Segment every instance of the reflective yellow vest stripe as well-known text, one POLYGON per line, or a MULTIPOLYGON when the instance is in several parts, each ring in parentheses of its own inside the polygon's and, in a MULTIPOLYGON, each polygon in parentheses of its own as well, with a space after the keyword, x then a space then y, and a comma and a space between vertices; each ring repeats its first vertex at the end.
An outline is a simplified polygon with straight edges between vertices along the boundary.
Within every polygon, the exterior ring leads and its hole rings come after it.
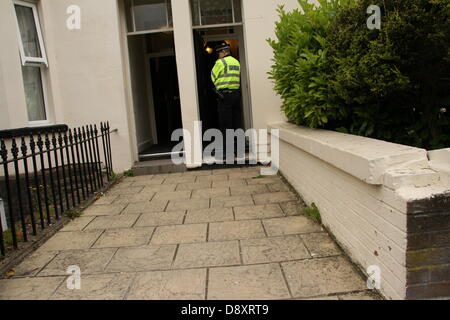
POLYGON ((240 62, 231 56, 227 56, 227 57, 217 60, 215 65, 211 73, 211 78, 217 90, 230 89, 240 89, 240 62))

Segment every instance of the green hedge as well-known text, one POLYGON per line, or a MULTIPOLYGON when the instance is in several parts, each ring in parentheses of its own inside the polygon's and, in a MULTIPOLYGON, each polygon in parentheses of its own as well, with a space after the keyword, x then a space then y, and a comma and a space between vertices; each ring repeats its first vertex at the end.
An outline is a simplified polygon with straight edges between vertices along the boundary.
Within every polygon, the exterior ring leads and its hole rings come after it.
POLYGON ((305 0, 298 0, 304 13, 297 10, 286 12, 283 7, 279 8, 280 21, 276 25, 276 40, 268 40, 274 51, 274 63, 270 76, 275 82, 275 90, 284 100, 282 109, 290 121, 300 125, 333 130, 431 149, 450 147, 450 0, 386 0, 382 1, 366 0, 319 0, 321 5, 316 8, 305 0), (370 30, 367 26, 367 7, 378 2, 382 10, 382 25, 380 30, 370 30))

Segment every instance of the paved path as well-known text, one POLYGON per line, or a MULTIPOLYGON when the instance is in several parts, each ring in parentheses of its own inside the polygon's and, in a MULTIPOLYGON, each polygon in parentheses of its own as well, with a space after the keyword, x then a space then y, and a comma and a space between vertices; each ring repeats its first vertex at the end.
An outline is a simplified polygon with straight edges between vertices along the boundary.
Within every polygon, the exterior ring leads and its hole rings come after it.
POLYGON ((372 299, 377 298, 368 292, 364 280, 355 270, 346 257, 318 224, 301 215, 302 209, 285 183, 278 177, 260 177, 258 168, 253 167, 127 178, 85 211, 83 216, 71 222, 16 268, 15 278, 0 281, 0 299, 241 299, 372 299), (67 290, 67 267, 77 265, 81 271, 81 290, 67 290))

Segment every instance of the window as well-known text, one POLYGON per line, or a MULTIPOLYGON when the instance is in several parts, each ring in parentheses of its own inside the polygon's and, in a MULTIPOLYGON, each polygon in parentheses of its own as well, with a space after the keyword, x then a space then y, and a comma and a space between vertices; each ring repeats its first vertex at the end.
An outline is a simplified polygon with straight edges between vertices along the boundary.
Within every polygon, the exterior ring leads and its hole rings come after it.
POLYGON ((130 33, 166 29, 171 29, 173 25, 171 8, 171 4, 170 0, 126 0, 128 30, 130 33))
POLYGON ((43 43, 43 39, 38 17, 36 5, 31 3, 19 1, 15 1, 14 5, 16 13, 19 36, 19 48, 23 65, 32 64, 43 64, 47 65, 47 60, 43 43))
POLYGON ((43 70, 48 64, 36 5, 32 3, 20 1, 14 1, 14 7, 17 21, 19 48, 22 64, 22 72, 28 116, 28 120, 33 124, 47 123, 48 117, 45 99, 45 85, 43 75, 43 70))
POLYGON ((241 1, 239 0, 191 0, 192 13, 193 23, 194 26, 199 26, 223 24, 234 24, 242 22, 241 1))

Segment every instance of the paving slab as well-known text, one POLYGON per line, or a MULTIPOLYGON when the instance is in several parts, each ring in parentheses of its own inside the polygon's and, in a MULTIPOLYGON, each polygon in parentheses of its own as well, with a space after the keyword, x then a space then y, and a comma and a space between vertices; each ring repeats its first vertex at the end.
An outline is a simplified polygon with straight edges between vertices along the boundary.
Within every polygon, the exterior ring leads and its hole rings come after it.
POLYGON ((138 202, 147 202, 151 201, 154 196, 156 192, 146 192, 142 191, 141 193, 130 195, 121 195, 117 196, 113 204, 117 204, 121 203, 122 204, 126 204, 138 202))
POLYGON ((97 217, 95 216, 82 216, 77 218, 76 218, 70 222, 60 230, 63 232, 70 231, 81 231, 91 222, 97 217))
POLYGON ((260 167, 242 167, 223 170, 190 171, 182 173, 126 178, 84 211, 84 215, 71 222, 16 268, 13 278, 0 281, 0 298, 39 299, 206 299, 341 299, 377 299, 377 295, 367 290, 364 280, 334 242, 319 224, 301 214, 304 207, 281 178, 276 176, 260 176, 260 167), (82 273, 82 290, 67 290, 67 268, 70 264, 79 266, 82 273))
POLYGON ((105 216, 118 215, 124 210, 127 205, 125 204, 113 204, 109 205, 93 205, 84 210, 83 215, 84 216, 105 216))
POLYGON ((91 275, 81 276, 81 290, 74 290, 68 289, 66 284, 62 284, 50 299, 53 300, 120 300, 124 299, 135 276, 134 274, 104 274, 100 275, 91 275))
POLYGON ((290 298, 289 292, 285 282, 279 264, 263 264, 265 265, 231 267, 215 268, 209 270, 208 300, 258 300, 281 299, 286 299, 290 298))
POLYGON ((145 187, 150 186, 161 185, 166 180, 162 177, 156 177, 156 176, 151 179, 137 181, 132 185, 136 186, 145 187))
POLYGON ((193 191, 192 196, 193 199, 206 199, 223 197, 230 196, 230 189, 226 187, 224 188, 211 188, 195 190, 193 191))
POLYGON ((289 187, 285 184, 281 182, 277 182, 279 183, 268 184, 266 185, 270 192, 288 192, 290 191, 289 187))
POLYGON ((44 244, 40 249, 47 251, 70 250, 89 249, 102 234, 102 230, 97 230, 93 231, 83 231, 65 232, 61 232, 57 233, 44 244))
POLYGON ((250 185, 258 185, 258 184, 262 185, 267 184, 271 184, 278 183, 282 181, 280 177, 276 176, 273 176, 267 177, 262 176, 257 178, 246 179, 247 184, 250 185))
POLYGON ((263 219, 280 217, 284 217, 284 214, 280 207, 276 204, 271 204, 267 205, 249 206, 235 207, 234 210, 236 220, 244 220, 263 219))
POLYGON ((153 200, 149 202, 140 202, 130 203, 122 213, 123 214, 141 214, 153 212, 160 212, 164 211, 167 206, 168 202, 167 200, 153 200))
POLYGON ((196 182, 205 182, 224 181, 228 180, 228 175, 226 174, 217 174, 215 175, 199 176, 196 178, 196 182))
POLYGON ((245 186, 247 185, 246 180, 242 179, 234 179, 232 180, 213 181, 212 183, 212 187, 215 188, 227 187, 238 186, 245 186))
POLYGON ((240 265, 240 257, 238 241, 230 241, 226 242, 210 242, 206 243, 184 244, 180 245, 177 254, 174 264, 174 268, 189 268, 206 267, 225 266, 240 265))
POLYGON ((354 269, 352 265, 343 257, 330 257, 332 258, 314 259, 282 263, 282 267, 285 273, 288 284, 294 297, 310 297, 340 293, 350 292, 367 289, 365 282, 354 269))
POLYGON ((211 188, 212 186, 212 182, 208 181, 204 181, 206 182, 185 183, 181 183, 176 186, 176 190, 179 191, 190 191, 194 190, 211 188))
POLYGON ((46 277, 44 278, 24 278, 0 280, 0 300, 47 300, 64 280, 66 277, 46 277))
POLYGON ((193 210, 189 210, 186 217, 185 224, 200 223, 220 222, 229 221, 233 221, 234 219, 233 212, 233 208, 209 208, 211 209, 193 210))
POLYGON ((272 238, 257 239, 241 240, 241 247, 243 260, 244 264, 255 264, 262 263, 279 262, 297 260, 312 258, 311 257, 303 242, 299 236, 296 235, 292 236, 288 236, 272 238))
POLYGON ((192 210, 203 209, 209 208, 210 203, 209 199, 192 199, 188 200, 182 200, 170 201, 169 203, 166 211, 192 210))
POLYGON ((103 196, 98 198, 95 202, 96 205, 108 205, 113 203, 118 197, 118 195, 112 195, 110 196, 103 196))
POLYGON ((262 204, 277 203, 289 201, 296 200, 296 199, 295 195, 291 192, 274 192, 270 193, 262 194, 257 194, 253 195, 253 198, 255 202, 255 204, 262 204))
POLYGON ((259 220, 251 220, 247 221, 237 221, 227 222, 211 223, 209 229, 209 236, 208 241, 216 241, 237 240, 242 239, 261 238, 265 237, 264 230, 259 220))
POLYGON ((189 170, 185 172, 184 171, 183 176, 201 176, 210 175, 212 174, 212 170, 189 170))
POLYGON ((241 186, 232 186, 230 187, 232 196, 244 195, 261 194, 265 194, 269 192, 269 190, 266 185, 245 185, 241 186))
POLYGON ((184 176, 180 177, 174 177, 166 178, 163 183, 164 184, 173 184, 188 183, 192 183, 196 182, 196 179, 201 177, 191 176, 184 176))
POLYGON ((185 216, 186 211, 176 211, 172 212, 159 212, 142 214, 134 226, 139 227, 147 227, 151 226, 158 227, 156 226, 175 225, 182 224, 185 216))
POLYGON ((212 208, 217 207, 226 207, 230 208, 232 207, 243 206, 254 205, 253 198, 249 195, 246 195, 242 196, 234 196, 220 197, 211 199, 211 206, 212 208))
POLYGON ((107 194, 108 196, 121 195, 131 195, 136 194, 142 191, 143 190, 143 186, 133 186, 135 187, 119 188, 114 188, 110 190, 107 194))
POLYGON ((271 219, 263 220, 264 227, 267 232, 268 236, 277 236, 293 234, 299 234, 308 233, 319 232, 323 231, 321 227, 316 223, 308 218, 303 216, 294 216, 292 217, 277 218, 271 219))
POLYGON ((206 269, 195 269, 193 270, 156 271, 154 272, 142 273, 138 273, 129 293, 127 299, 132 300, 205 300, 206 282, 206 269))
MULTIPOLYGON (((142 189, 141 194, 150 194, 158 192, 172 192, 176 191, 177 184, 165 184, 163 185, 151 185, 145 186, 143 190, 142 189)), ((179 191, 184 191, 182 190, 181 190, 179 191)))
POLYGON ((62 276, 67 275, 68 266, 78 266, 80 269, 82 274, 91 274, 103 272, 107 264, 109 263, 117 249, 113 248, 111 249, 100 249, 78 250, 63 251, 56 256, 37 276, 53 276, 60 275, 62 276))
POLYGON ((335 243, 329 236, 327 233, 313 233, 309 234, 304 234, 300 236, 311 254, 312 257, 324 257, 338 255, 343 254, 339 248, 335 243))
POLYGON ((236 172, 230 173, 228 174, 229 180, 240 179, 250 179, 261 176, 260 175, 260 172, 254 171, 249 171, 245 172, 239 171, 241 172, 236 172))
POLYGON ((283 211, 287 216, 293 216, 300 215, 302 214, 305 207, 300 203, 296 201, 291 201, 287 202, 283 202, 279 203, 279 204, 283 211))
POLYGON ((163 246, 151 245, 149 246, 134 248, 120 248, 116 253, 106 269, 107 272, 125 272, 146 271, 170 269, 176 249, 176 245, 167 245, 163 246))
POLYGON ((174 244, 187 243, 206 242, 207 224, 191 224, 189 225, 165 226, 157 228, 153 237, 152 236, 151 244, 174 244))
POLYGON ((139 217, 141 215, 135 214, 127 214, 129 215, 107 216, 99 216, 89 223, 84 230, 95 230, 110 229, 125 228, 129 228, 133 226, 139 217))
POLYGON ((379 296, 375 293, 370 291, 366 291, 364 292, 357 293, 353 293, 346 295, 339 295, 339 299, 342 300, 381 300, 379 296))
POLYGON ((162 200, 181 200, 186 199, 186 200, 191 198, 191 191, 176 191, 174 192, 157 192, 155 195, 153 199, 161 201, 162 200))
POLYGON ((106 230, 101 236, 92 248, 111 248, 126 247, 147 245, 155 229, 151 227, 146 227, 144 228, 139 228, 117 229, 106 230))
POLYGON ((44 251, 39 249, 29 256, 21 263, 17 267, 13 268, 16 277, 29 277, 34 276, 52 260, 58 253, 58 251, 44 251))

